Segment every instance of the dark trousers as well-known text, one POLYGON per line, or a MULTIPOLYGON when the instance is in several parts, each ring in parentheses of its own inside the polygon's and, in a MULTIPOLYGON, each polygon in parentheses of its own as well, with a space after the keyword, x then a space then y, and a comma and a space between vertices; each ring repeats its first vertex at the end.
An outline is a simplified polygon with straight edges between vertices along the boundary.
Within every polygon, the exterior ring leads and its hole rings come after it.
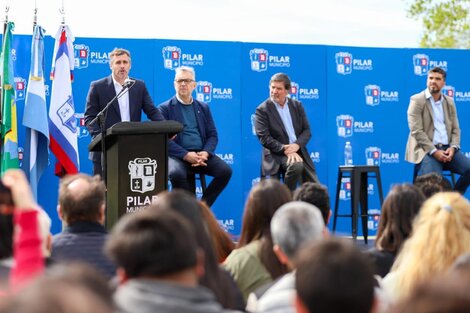
POLYGON ((193 192, 187 180, 188 171, 195 173, 199 173, 213 177, 212 181, 210 182, 202 196, 202 199, 211 207, 217 198, 227 185, 232 175, 232 169, 225 162, 215 155, 213 155, 206 161, 207 166, 192 167, 188 162, 175 158, 169 156, 168 165, 169 178, 174 189, 179 188, 193 192))
MULTIPOLYGON (((456 150, 452 161, 448 163, 444 163, 440 162, 433 157, 428 154, 424 157, 423 161, 418 165, 418 176, 423 175, 428 173, 435 172, 441 174, 443 170, 449 170, 460 175, 460 177, 457 181, 454 187, 454 190, 464 194, 470 184, 470 161, 460 150, 456 150)), ((443 150, 447 149, 449 146, 446 145, 439 149, 443 150)))

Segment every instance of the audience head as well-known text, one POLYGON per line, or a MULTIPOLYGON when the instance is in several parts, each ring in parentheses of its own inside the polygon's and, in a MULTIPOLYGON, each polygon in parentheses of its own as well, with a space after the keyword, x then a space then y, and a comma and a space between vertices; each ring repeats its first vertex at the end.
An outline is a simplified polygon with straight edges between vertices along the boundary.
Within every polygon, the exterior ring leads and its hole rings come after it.
POLYGON ((468 291, 470 287, 468 277, 464 278, 456 276, 441 276, 441 275, 423 283, 419 284, 403 299, 391 307, 387 312, 391 313, 461 313, 470 312, 470 295, 468 291))
POLYGON ((325 227, 323 219, 319 209, 312 204, 300 201, 293 201, 282 205, 275 213, 271 221, 271 231, 275 252, 282 263, 290 262, 294 257, 301 246, 309 242, 323 238, 325 234, 325 227))
POLYGON ((412 232, 412 224, 415 217, 419 211, 425 199, 422 193, 417 187, 410 184, 394 185, 382 205, 382 210, 377 233, 376 246, 379 250, 384 250, 394 254, 398 252, 404 242, 412 232))
POLYGON ((291 192, 284 184, 275 179, 264 179, 252 188, 248 196, 244 211, 243 217, 241 234, 239 246, 242 246, 247 244, 254 240, 260 239, 265 236, 270 236, 270 225, 271 219, 277 209, 282 205, 292 200, 291 192))
POLYGON ((439 173, 432 172, 427 174, 416 177, 414 184, 416 186, 422 191, 426 199, 430 198, 433 195, 438 192, 448 191, 452 191, 452 186, 448 180, 439 173))
POLYGON ((165 192, 159 193, 157 202, 147 210, 152 211, 152 210, 161 211, 173 211, 177 212, 190 223, 194 231, 194 238, 198 246, 204 254, 204 274, 199 277, 199 283, 208 288, 214 293, 217 299, 223 306, 228 308, 234 305, 230 294, 225 289, 227 283, 226 276, 222 275, 215 253, 213 244, 209 235, 209 230, 207 224, 203 219, 201 211, 200 203, 193 194, 185 190, 180 189, 176 189, 169 192, 165 192))
POLYGON ((330 204, 330 200, 328 191, 327 187, 321 184, 312 182, 304 182, 300 187, 295 190, 293 197, 294 200, 307 202, 317 207, 321 212, 325 225, 327 225, 329 221, 331 215, 330 204))
POLYGON ((76 174, 67 176, 61 180, 59 188, 59 200, 58 213, 63 222, 67 225, 80 221, 88 221, 104 223, 105 213, 105 186, 102 180, 97 176, 92 177, 85 174, 76 174))
POLYGON ((199 204, 201 211, 202 216, 205 221, 208 228, 208 232, 212 241, 215 251, 218 262, 222 263, 235 247, 235 245, 231 238, 229 234, 219 223, 208 205, 203 201, 199 201, 199 204))
POLYGON ((111 306, 113 305, 113 294, 107 279, 101 272, 94 267, 86 263, 80 262, 61 262, 57 263, 53 263, 53 265, 47 268, 45 275, 49 278, 53 280, 69 281, 72 284, 78 284, 85 287, 96 295, 100 297, 103 301, 111 306))
POLYGON ((375 306, 374 293, 375 282, 372 267, 367 258, 354 244, 334 238, 314 242, 301 250, 296 261, 295 287, 297 292, 296 305, 299 312, 321 313, 332 312, 367 313, 371 312, 375 306))
POLYGON ((68 265, 68 268, 62 268, 59 273, 52 269, 54 273, 43 275, 5 301, 3 305, 0 309, 0 313, 47 313, 51 312, 58 313, 87 313, 91 312, 110 313, 114 312, 114 310, 111 293, 107 286, 106 280, 101 278, 100 274, 87 267, 80 266, 79 273, 73 273, 76 269, 76 265, 68 265))
POLYGON ((160 278, 175 274, 194 268, 197 264, 197 245, 194 231, 188 221, 179 214, 170 210, 149 210, 141 211, 122 217, 114 227, 106 244, 106 252, 119 268, 122 282, 127 279, 147 277, 160 278))
POLYGON ((425 201, 414 222, 412 234, 404 244, 392 268, 397 278, 396 292, 398 297, 405 295, 417 284, 422 282, 437 274, 446 272, 460 255, 470 252, 470 204, 463 196, 456 192, 440 192, 425 201))

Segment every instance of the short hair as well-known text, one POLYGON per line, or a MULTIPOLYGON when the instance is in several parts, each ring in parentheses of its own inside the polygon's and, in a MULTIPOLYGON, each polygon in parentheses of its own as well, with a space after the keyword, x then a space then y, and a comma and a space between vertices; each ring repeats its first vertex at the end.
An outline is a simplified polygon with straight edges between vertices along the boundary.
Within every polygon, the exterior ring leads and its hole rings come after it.
POLYGON ((84 313, 91 312, 110 313, 114 312, 114 308, 113 304, 101 295, 95 292, 97 287, 91 288, 88 283, 84 283, 83 279, 77 280, 66 275, 54 276, 43 275, 33 281, 0 305, 0 313, 47 313, 51 312, 58 313, 84 313))
POLYGON ((365 255, 353 243, 335 238, 329 238, 309 245, 300 251, 296 261, 295 286, 298 296, 309 312, 336 312, 369 313, 374 303, 374 289, 375 283, 371 264, 365 255))
POLYGON ((447 191, 452 191, 452 187, 449 181, 439 173, 433 172, 416 177, 414 185, 421 189, 426 199, 429 198, 438 192, 447 191))
POLYGON ((271 221, 271 232, 273 243, 278 245, 285 254, 291 259, 293 258, 301 246, 308 242, 322 238, 325 227, 322 216, 319 209, 312 204, 300 201, 292 201, 281 206, 275 213, 271 221))
POLYGON ((422 205, 425 199, 423 194, 417 187, 410 184, 394 185, 383 203, 377 232, 376 247, 380 250, 384 250, 394 254, 398 252, 404 242, 410 235, 412 231, 412 224, 422 205))
POLYGON ((196 76, 195 69, 193 67, 187 66, 181 66, 175 69, 175 78, 176 76, 176 75, 182 72, 188 72, 192 74, 194 80, 196 80, 196 76))
POLYGON ((446 81, 446 78, 447 74, 445 70, 439 67, 435 67, 431 69, 428 71, 428 75, 430 73, 437 73, 442 75, 443 76, 443 80, 446 81))
POLYGON ((114 227, 105 246, 105 251, 118 267, 122 267, 129 278, 136 278, 146 276, 159 277, 177 273, 193 267, 197 264, 197 245, 194 230, 186 219, 178 213, 171 210, 155 210, 150 206, 151 210, 141 211, 122 217, 114 227))
POLYGON ((290 90, 291 88, 291 81, 287 74, 283 73, 277 73, 273 75, 270 80, 270 84, 273 82, 281 82, 283 83, 286 90, 290 90))
POLYGON ((328 223, 328 219, 330 215, 330 199, 327 187, 319 183, 309 182, 304 182, 300 187, 295 190, 293 197, 294 200, 307 202, 317 207, 320 211, 322 215, 325 225, 329 224, 328 223))
POLYGON ((109 53, 110 64, 112 64, 115 57, 123 55, 127 55, 129 57, 129 61, 131 61, 131 55, 130 51, 127 50, 123 48, 115 48, 109 53))
POLYGON ((93 177, 85 174, 75 174, 73 175, 69 175, 61 180, 59 188, 59 203, 64 219, 68 225, 77 221, 98 221, 100 216, 100 210, 105 201, 105 186, 98 176, 93 177), (69 187, 72 183, 79 180, 83 180, 88 185, 78 192, 76 190, 71 191, 69 187))

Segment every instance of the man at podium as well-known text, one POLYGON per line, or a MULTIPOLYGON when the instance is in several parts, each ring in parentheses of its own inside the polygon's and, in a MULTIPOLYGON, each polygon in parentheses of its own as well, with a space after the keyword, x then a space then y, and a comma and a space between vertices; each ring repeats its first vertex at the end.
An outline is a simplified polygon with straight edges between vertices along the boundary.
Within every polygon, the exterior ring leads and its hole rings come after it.
POLYGON ((188 182, 188 172, 204 174, 214 177, 203 193, 202 198, 210 207, 229 182, 233 171, 225 162, 215 155, 215 149, 218 142, 218 134, 208 105, 191 97, 196 85, 194 68, 183 66, 176 69, 174 84, 176 95, 158 106, 160 111, 166 120, 173 120, 182 123, 184 127, 182 132, 178 134, 174 140, 169 141, 169 158, 168 163, 169 177, 173 188, 180 188, 192 191, 188 182))
MULTIPOLYGON (((160 121, 164 120, 161 114, 154 104, 148 91, 144 81, 135 79, 129 77, 129 72, 131 68, 131 55, 129 51, 121 48, 116 48, 109 54, 110 62, 111 75, 91 83, 86 102, 85 118, 85 122, 93 138, 101 132, 100 125, 96 122, 91 125, 90 124, 96 117, 109 104, 107 112, 103 112, 105 117, 104 128, 107 129, 118 122, 125 121, 141 121, 141 115, 143 110, 149 119, 155 121, 160 121)), ((102 176, 101 153, 97 152, 90 152, 89 156, 93 163, 93 174, 98 174, 102 176)))

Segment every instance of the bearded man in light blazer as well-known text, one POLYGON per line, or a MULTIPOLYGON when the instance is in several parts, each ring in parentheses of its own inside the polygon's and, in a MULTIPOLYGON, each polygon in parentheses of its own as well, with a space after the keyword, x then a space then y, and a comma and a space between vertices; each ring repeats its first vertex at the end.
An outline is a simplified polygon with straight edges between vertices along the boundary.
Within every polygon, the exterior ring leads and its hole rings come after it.
POLYGON ((410 132, 406 148, 406 154, 405 159, 410 162, 415 164, 418 176, 434 172, 441 174, 444 169, 461 175, 453 189, 464 194, 467 188, 470 184, 470 161, 460 150, 460 130, 455 103, 452 98, 442 93, 442 89, 445 85, 446 79, 446 72, 441 68, 437 67, 430 70, 427 77, 427 89, 419 93, 412 96, 410 102, 407 114, 410 132))
POLYGON ((288 97, 289 92, 291 88, 291 82, 288 76, 283 73, 277 73, 270 78, 270 97, 258 106, 255 113, 255 130, 258 138, 263 148, 262 154, 261 177, 269 176, 279 178, 282 172, 284 175, 284 182, 289 189, 294 191, 298 184, 307 181, 319 182, 314 166, 306 146, 311 137, 310 127, 303 107, 301 103, 288 97))

